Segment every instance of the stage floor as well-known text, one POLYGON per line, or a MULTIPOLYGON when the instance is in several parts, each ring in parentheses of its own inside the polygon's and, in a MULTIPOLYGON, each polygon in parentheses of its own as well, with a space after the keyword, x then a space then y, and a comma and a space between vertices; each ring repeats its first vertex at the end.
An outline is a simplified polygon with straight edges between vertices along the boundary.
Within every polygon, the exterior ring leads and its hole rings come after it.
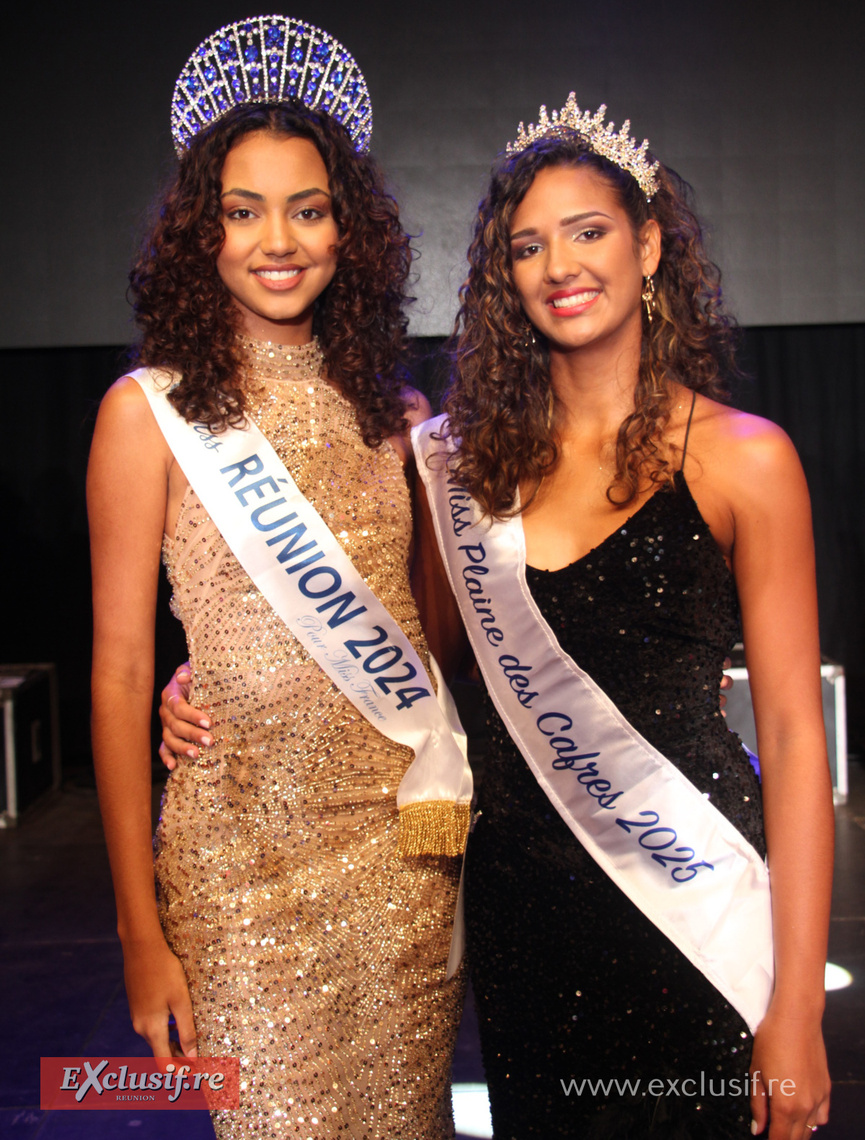
MULTIPOLYGON (((0 1045, 0 1136, 34 1140, 116 1140, 121 1136, 136 1140, 205 1140, 214 1136, 207 1114, 196 1112, 42 1112, 39 1107, 39 1060, 41 1056, 143 1055, 143 1042, 132 1032, 126 1005, 110 880, 93 781, 85 774, 68 778, 62 790, 36 805, 15 829, 0 831, 0 885, 3 901, 3 928, 0 934, 0 962, 5 1030, 0 1045)), ((828 1140, 861 1140, 865 1115, 865 765, 855 758, 850 764, 849 802, 837 807, 836 869, 829 960, 852 976, 851 984, 828 993, 824 1027, 834 1085, 832 1123, 820 1133, 828 1140)), ((460 1137, 491 1135, 483 1113, 483 1079, 474 1013, 469 1004, 464 1018, 454 1064, 455 1104, 460 1137)))

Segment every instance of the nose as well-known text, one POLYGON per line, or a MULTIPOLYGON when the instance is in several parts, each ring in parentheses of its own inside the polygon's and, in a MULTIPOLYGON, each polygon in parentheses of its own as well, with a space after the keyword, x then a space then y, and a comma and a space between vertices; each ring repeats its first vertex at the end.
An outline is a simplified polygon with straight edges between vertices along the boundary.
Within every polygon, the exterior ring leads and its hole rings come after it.
POLYGON ((285 256, 296 251, 298 244, 290 222, 280 210, 268 214, 262 236, 261 245, 262 250, 265 254, 273 256, 285 256))
POLYGON ((551 283, 561 283, 570 278, 579 276, 582 268, 577 250, 573 242, 557 237, 548 246, 545 268, 545 278, 551 283))

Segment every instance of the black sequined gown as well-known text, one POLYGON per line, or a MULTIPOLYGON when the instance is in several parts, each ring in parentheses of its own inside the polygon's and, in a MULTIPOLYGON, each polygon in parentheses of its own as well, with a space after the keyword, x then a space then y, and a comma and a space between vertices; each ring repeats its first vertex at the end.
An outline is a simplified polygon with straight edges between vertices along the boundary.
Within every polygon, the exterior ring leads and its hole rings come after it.
MULTIPOLYGON (((479 799, 481 813, 468 847, 466 887, 469 955, 497 1140, 537 1138, 749 1137, 747 1078, 752 1040, 744 1022, 715 989, 599 869, 552 807, 495 712, 491 710, 491 747, 479 799), (593 1081, 612 1082, 605 1094, 593 1081), (636 1091, 620 1082, 641 1081, 636 1091)), ((727 730, 719 709, 719 685, 723 660, 736 638, 739 621, 735 584, 680 472, 673 487, 657 492, 618 531, 577 562, 555 572, 527 569, 528 588, 565 650, 590 673, 638 730, 691 780, 761 853, 765 854, 759 781, 737 738, 727 730)))

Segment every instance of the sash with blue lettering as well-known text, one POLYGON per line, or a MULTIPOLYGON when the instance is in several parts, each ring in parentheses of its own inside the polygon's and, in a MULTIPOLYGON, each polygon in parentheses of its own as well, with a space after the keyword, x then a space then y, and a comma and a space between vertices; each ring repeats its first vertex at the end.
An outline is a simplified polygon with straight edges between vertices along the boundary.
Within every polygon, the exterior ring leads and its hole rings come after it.
POLYGON ((419 471, 427 489, 438 539, 452 588, 489 691, 508 730, 556 810, 598 864, 647 917, 698 967, 754 1031, 765 1014, 772 992, 774 970, 769 879, 766 863, 721 812, 670 762, 635 730, 612 701, 562 648, 534 602, 525 581, 525 542, 519 513, 505 521, 484 519, 479 505, 449 476, 446 459, 453 442, 441 440, 442 417, 414 428, 413 437, 419 471))
POLYGON ((302 493, 269 442, 254 423, 212 434, 205 425, 186 422, 165 397, 176 379, 172 374, 146 368, 130 373, 143 390, 167 442, 190 483, 241 565, 287 627, 354 707, 383 734, 416 754, 396 793, 400 815, 399 848, 402 855, 457 854, 464 849, 469 819, 472 786, 464 735, 448 690, 433 660, 436 689, 412 644, 364 580, 317 511, 302 493))

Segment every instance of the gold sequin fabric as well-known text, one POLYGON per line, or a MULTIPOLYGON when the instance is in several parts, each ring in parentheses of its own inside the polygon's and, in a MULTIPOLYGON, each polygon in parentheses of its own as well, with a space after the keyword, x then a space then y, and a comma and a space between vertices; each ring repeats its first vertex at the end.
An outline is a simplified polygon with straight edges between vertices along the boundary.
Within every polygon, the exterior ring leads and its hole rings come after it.
MULTIPOLYGON (((199 1055, 240 1057, 241 1108, 213 1114, 218 1138, 263 1137, 433 1140, 453 1136, 449 1074, 463 994, 463 978, 444 979, 459 870, 457 859, 398 857, 396 790, 413 754, 381 736, 331 683, 270 608, 238 563, 191 489, 182 504, 175 537, 164 548, 175 612, 185 626, 194 674, 194 702, 212 718, 214 745, 199 761, 183 760, 168 781, 156 843, 156 868, 163 930, 186 971, 194 1007, 199 1055)), ((410 499, 401 464, 391 446, 365 447, 351 405, 307 366, 299 368, 280 348, 248 344, 251 414, 367 581, 426 660, 427 653, 409 586, 410 499)))

